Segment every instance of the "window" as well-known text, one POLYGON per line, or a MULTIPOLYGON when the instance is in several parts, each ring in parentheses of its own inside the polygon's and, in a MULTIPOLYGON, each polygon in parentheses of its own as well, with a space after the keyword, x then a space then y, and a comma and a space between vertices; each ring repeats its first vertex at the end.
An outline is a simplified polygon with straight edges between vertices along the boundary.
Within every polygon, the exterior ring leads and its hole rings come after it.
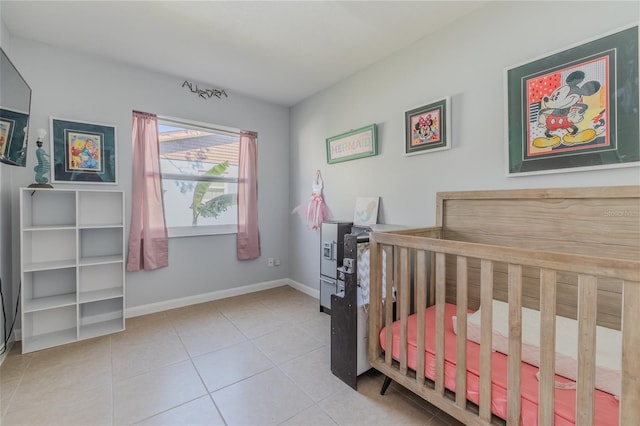
POLYGON ((239 132, 209 125, 158 117, 158 125, 161 169, 165 215, 169 237, 237 233, 237 198, 239 151, 239 132))

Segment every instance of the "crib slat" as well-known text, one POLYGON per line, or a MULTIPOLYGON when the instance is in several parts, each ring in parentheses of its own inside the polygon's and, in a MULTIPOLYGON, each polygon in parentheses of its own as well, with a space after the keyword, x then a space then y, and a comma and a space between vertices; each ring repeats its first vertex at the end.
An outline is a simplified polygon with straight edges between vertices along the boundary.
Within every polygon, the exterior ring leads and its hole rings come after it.
POLYGON ((493 309, 492 311, 493 293, 493 262, 482 258, 481 265, 481 287, 480 291, 481 303, 481 336, 480 359, 480 400, 479 414, 481 419, 490 422, 491 418, 491 379, 492 373, 491 369, 492 351, 493 309))
POLYGON ((370 292, 369 301, 370 305, 369 314, 369 339, 368 351, 369 359, 378 359, 381 353, 380 347, 378 343, 379 339, 374 339, 374 331, 382 329, 382 313, 381 284, 381 267, 382 263, 380 257, 380 245, 375 242, 370 242, 370 292))
POLYGON ((410 264, 408 249, 402 246, 399 251, 399 284, 398 286, 401 290, 399 297, 400 307, 400 372, 405 375, 406 375, 408 369, 407 364, 407 319, 409 315, 410 303, 410 264))
POLYGON ((444 395, 444 346, 445 342, 444 323, 445 294, 446 278, 446 255, 443 253, 436 253, 436 305, 435 344, 436 348, 435 365, 435 389, 438 394, 444 395))
POLYGON ((555 356, 556 314, 556 272, 548 269, 540 269, 540 358, 538 400, 538 423, 542 425, 550 425, 554 423, 555 373, 555 356))
POLYGON ((388 327, 385 338, 385 344, 387 349, 385 352, 385 362, 388 366, 392 364, 392 336, 393 338, 392 325, 394 320, 393 315, 393 277, 395 273, 393 267, 393 262, 394 256, 391 254, 396 250, 392 250, 391 246, 384 246, 384 250, 386 258, 385 261, 387 266, 386 269, 386 281, 384 285, 386 286, 385 311, 385 325, 388 327))
POLYGON ((578 275, 578 367, 576 401, 576 424, 593 424, 594 414, 595 359, 597 300, 597 278, 589 275, 578 275))
POLYGON ((622 332, 622 363, 621 367, 623 372, 621 387, 622 391, 620 401, 620 425, 635 425, 640 424, 640 382, 640 357, 638 357, 640 350, 640 283, 636 282, 624 282, 623 289, 622 332))
POLYGON ((508 264, 508 294, 509 316, 509 338, 508 361, 508 378, 507 425, 520 425, 521 403, 521 362, 522 348, 521 344, 522 334, 522 265, 508 264))
POLYGON ((416 292, 417 334, 417 352, 416 375, 416 380, 421 387, 425 383, 425 378, 425 311, 427 300, 427 272, 426 263, 427 259, 426 252, 419 249, 416 253, 416 271, 415 278, 417 287, 416 292))
POLYGON ((467 258, 462 256, 457 256, 457 277, 456 281, 457 289, 456 302, 457 306, 456 311, 457 320, 456 373, 456 404, 462 408, 466 408, 466 391, 467 385, 466 381, 467 375, 467 369, 466 362, 467 356, 466 352, 467 346, 467 318, 468 296, 468 279, 467 258))

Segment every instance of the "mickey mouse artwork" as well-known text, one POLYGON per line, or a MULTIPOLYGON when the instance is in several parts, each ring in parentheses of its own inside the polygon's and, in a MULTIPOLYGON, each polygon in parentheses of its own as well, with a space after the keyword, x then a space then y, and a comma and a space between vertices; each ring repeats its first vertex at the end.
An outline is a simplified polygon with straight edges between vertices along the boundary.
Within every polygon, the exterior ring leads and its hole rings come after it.
POLYGON ((602 60, 544 75, 527 82, 529 105, 529 138, 528 155, 534 155, 567 150, 588 149, 609 144, 607 129, 607 89, 605 76, 609 65, 602 60))
POLYGON ((450 98, 447 96, 424 105, 405 111, 405 154, 409 155, 444 150, 451 148, 449 125, 450 98))

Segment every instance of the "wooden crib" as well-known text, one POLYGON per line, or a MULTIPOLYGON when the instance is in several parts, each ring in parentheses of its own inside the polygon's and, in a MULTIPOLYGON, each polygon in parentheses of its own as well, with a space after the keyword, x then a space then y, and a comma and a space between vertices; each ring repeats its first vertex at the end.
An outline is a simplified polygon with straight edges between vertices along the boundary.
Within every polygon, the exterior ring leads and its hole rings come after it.
POLYGON ((369 358, 372 366, 393 380, 464 423, 484 425, 494 423, 519 424, 640 425, 640 186, 617 187, 451 192, 437 194, 437 222, 435 227, 387 232, 371 233, 371 275, 369 321, 369 358), (601 368, 596 366, 597 328, 615 332, 620 338, 619 351, 619 396, 596 388, 601 368), (569 318, 577 323, 575 375, 571 381, 556 374, 556 322, 569 318), (539 342, 537 366, 523 362, 523 324, 523 312, 539 314, 539 342), (494 350, 498 337, 493 312, 495 301, 507 302, 507 350, 494 350), (470 314, 480 308, 479 339, 476 344, 467 339, 470 314), (387 262, 383 283, 382 261, 387 262), (455 331, 450 318, 456 315, 455 331), (382 300, 382 286, 387 296, 382 300))

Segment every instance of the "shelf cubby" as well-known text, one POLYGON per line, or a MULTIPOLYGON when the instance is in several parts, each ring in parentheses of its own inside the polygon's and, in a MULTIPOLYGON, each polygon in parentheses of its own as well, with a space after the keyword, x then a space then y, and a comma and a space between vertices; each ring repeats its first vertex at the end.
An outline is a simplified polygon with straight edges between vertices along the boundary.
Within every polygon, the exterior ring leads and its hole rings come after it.
POLYGON ((23 313, 22 338, 23 352, 30 352, 77 341, 77 304, 73 305, 51 309, 23 313))
POLYGON ((22 200, 21 198, 22 212, 21 217, 24 229, 28 229, 32 227, 76 227, 76 191, 44 189, 27 189, 21 192, 22 200), (50 208, 55 205, 55 209, 50 208))
POLYGON ((82 266, 79 268, 78 287, 79 302, 84 303, 99 300, 115 298, 124 296, 124 281, 122 260, 119 262, 98 264, 87 266, 82 266))
POLYGON ((76 264, 76 241, 77 237, 75 228, 64 228, 62 229, 25 230, 22 234, 22 260, 25 270, 32 270, 46 268, 50 268, 55 265, 59 267, 65 267, 76 264))
POLYGON ((123 311, 123 297, 109 299, 79 304, 79 333, 81 339, 94 337, 119 331, 124 330, 123 311))
POLYGON ((24 309, 26 313, 66 306, 75 305, 77 301, 76 278, 76 268, 75 267, 28 272, 24 274, 23 285, 23 289, 24 309))
POLYGON ((102 227, 113 226, 122 226, 124 221, 123 218, 123 205, 124 201, 122 192, 110 191, 103 191, 99 192, 83 192, 78 194, 78 226, 82 228, 102 227))

